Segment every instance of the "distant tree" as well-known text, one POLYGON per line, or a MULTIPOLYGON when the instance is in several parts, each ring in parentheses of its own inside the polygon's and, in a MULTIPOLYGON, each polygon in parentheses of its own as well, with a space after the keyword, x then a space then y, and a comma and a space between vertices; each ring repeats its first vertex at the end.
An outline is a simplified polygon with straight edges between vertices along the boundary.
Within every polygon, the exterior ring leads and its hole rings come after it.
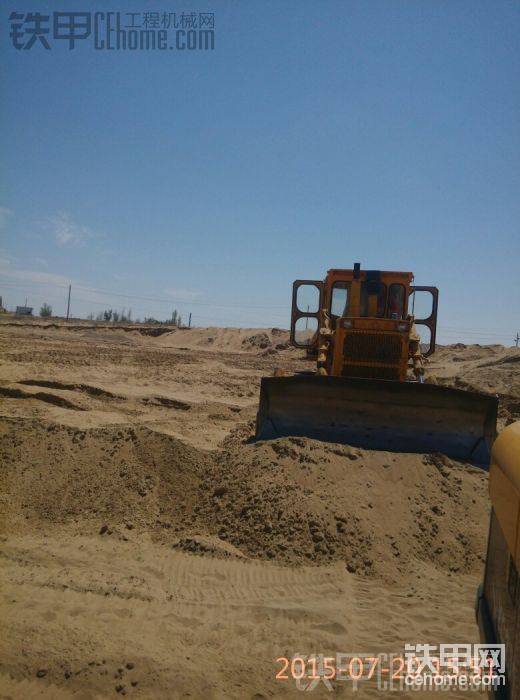
POLYGON ((123 308, 121 312, 120 319, 121 322, 126 323, 130 323, 132 319, 132 311, 130 308, 127 313, 125 308, 123 308))
POLYGON ((113 312, 113 310, 112 309, 108 309, 103 312, 103 319, 108 322, 112 320, 113 312))
POLYGON ((166 321, 166 323, 171 323, 172 325, 181 326, 182 324, 182 318, 180 313, 175 309, 174 309, 170 320, 166 321))
POLYGON ((104 312, 99 312, 96 317, 96 321, 103 321, 104 319, 104 312))
POLYGON ((117 323, 118 322, 120 318, 120 314, 115 309, 112 314, 112 318, 113 322, 117 323))
POLYGON ((40 311, 40 316, 43 317, 48 317, 52 316, 52 308, 49 304, 45 303, 41 306, 40 311))
POLYGON ((94 320, 94 315, 92 312, 88 314, 87 319, 88 320, 94 320))

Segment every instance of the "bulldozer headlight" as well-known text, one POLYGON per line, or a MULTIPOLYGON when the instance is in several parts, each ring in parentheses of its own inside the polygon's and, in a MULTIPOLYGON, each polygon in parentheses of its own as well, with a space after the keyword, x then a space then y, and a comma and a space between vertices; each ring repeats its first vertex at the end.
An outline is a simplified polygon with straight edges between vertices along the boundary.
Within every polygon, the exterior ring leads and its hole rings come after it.
POLYGON ((406 323, 398 323, 397 326, 397 330, 400 331, 404 331, 408 330, 408 324, 406 323))
POLYGON ((346 328, 352 328, 353 326, 353 322, 350 320, 344 320, 343 323, 343 327, 346 328))

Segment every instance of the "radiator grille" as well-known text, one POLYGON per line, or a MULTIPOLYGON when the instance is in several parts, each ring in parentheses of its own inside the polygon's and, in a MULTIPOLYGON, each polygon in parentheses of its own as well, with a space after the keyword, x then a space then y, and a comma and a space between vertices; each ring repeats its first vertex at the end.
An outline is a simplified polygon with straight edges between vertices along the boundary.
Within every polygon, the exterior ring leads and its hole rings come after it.
POLYGON ((347 365, 349 361, 358 362, 372 362, 391 363, 400 364, 402 353, 402 338, 398 335, 382 333, 362 333, 352 332, 346 334, 344 342, 344 358, 347 365))

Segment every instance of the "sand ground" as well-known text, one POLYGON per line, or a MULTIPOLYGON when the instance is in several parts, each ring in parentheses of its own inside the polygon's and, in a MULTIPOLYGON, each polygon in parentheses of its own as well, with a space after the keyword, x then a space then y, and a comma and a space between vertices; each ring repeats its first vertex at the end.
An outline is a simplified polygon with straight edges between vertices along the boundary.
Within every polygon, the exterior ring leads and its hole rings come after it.
MULTIPOLYGON (((251 442, 260 378, 278 367, 291 371, 308 367, 301 353, 287 347, 287 332, 276 329, 201 329, 167 331, 36 324, 0 324, 0 435, 2 530, 0 698, 108 698, 126 695, 138 698, 240 698, 301 697, 293 681, 275 679, 281 656, 346 653, 398 653, 408 643, 478 642, 473 606, 485 551, 489 506, 485 473, 439 455, 396 455, 290 437, 264 444, 251 442)), ((500 425, 520 417, 520 351, 496 346, 458 345, 440 348, 428 366, 430 381, 500 394, 500 425)), ((366 681, 353 696, 350 684, 336 683, 332 692, 317 688, 310 697, 405 697, 406 693, 382 691, 366 681)), ((443 697, 476 697, 480 694, 448 692, 443 697)))

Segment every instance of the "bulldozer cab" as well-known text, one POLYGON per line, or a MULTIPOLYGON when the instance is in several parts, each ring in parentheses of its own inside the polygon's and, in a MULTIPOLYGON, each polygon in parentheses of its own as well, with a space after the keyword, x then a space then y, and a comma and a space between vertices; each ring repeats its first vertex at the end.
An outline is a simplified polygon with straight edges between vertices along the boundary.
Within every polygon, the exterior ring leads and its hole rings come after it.
POLYGON ((331 269, 324 280, 296 280, 293 285, 291 320, 291 343, 297 347, 317 351, 319 342, 318 330, 328 323, 331 331, 357 327, 359 331, 406 331, 411 327, 389 322, 409 322, 422 327, 420 332, 423 357, 431 355, 435 349, 438 297, 437 287, 413 285, 413 274, 409 272, 380 271, 362 270, 356 264, 353 269, 331 269))

